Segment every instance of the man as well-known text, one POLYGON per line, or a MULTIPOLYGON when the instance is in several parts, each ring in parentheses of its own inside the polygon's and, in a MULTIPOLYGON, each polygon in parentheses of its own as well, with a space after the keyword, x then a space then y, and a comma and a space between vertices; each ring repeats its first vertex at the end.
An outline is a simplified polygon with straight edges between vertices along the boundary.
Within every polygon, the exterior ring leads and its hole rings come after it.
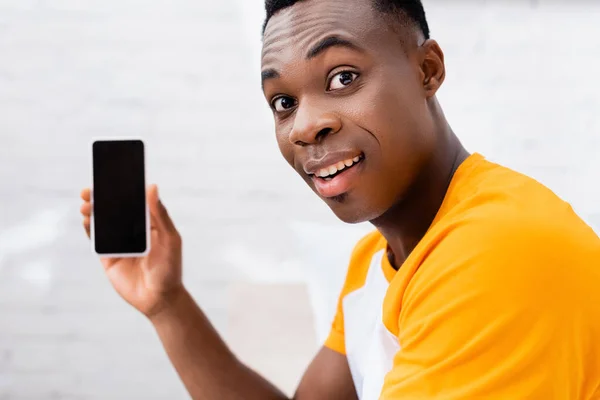
MULTIPOLYGON (((444 54, 431 38, 422 5, 419 0, 267 0, 262 59, 263 92, 274 113, 277 140, 283 156, 342 221, 353 223, 370 220, 377 229, 356 245, 329 338, 306 371, 294 398, 299 399, 591 399, 600 398, 600 238, 576 216, 571 207, 534 180, 487 161, 479 154, 468 154, 448 125, 435 94, 445 80, 444 54)), ((181 240, 153 185, 148 192, 152 218, 152 252, 141 259, 102 259, 107 275, 121 296, 150 319, 156 329, 173 364, 194 399, 285 399, 283 394, 236 359, 181 284, 181 240)), ((88 233, 91 210, 89 190, 84 190, 82 212, 88 233)))

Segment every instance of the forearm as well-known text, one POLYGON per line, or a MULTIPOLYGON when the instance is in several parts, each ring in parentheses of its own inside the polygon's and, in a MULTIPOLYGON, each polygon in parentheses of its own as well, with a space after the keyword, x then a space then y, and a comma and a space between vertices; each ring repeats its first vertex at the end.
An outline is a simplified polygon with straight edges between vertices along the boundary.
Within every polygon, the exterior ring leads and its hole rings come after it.
POLYGON ((166 309, 151 319, 171 361, 191 396, 194 400, 205 399, 247 399, 276 400, 288 398, 263 378, 237 360, 188 292, 184 290, 175 295, 166 309))

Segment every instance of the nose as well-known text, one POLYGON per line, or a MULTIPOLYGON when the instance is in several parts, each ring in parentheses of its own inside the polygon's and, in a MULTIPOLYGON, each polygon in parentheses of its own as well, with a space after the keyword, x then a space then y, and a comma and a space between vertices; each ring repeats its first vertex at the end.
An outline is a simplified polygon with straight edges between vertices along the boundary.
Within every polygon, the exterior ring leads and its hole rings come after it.
POLYGON ((299 106, 296 112, 293 126, 289 136, 289 141, 293 144, 303 146, 317 143, 330 134, 338 133, 341 130, 342 124, 340 117, 334 112, 328 112, 317 106, 308 104, 306 102, 299 106))

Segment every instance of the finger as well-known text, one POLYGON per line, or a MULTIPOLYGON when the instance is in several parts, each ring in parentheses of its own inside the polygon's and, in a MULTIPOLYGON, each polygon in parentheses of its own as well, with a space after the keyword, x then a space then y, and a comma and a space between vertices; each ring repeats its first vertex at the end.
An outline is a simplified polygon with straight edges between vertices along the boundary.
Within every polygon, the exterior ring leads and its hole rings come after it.
POLYGON ((177 232, 177 230, 165 206, 164 205, 160 199, 158 203, 159 206, 161 217, 170 232, 177 232))
POLYGON ((80 197, 81 195, 81 199, 87 202, 90 202, 91 200, 91 189, 89 188, 84 188, 81 192, 80 197))
POLYGON ((151 215, 154 219, 159 228, 172 233, 177 231, 165 207, 159 198, 158 191, 158 187, 155 185, 150 185, 147 195, 149 204, 150 211, 151 215))
POLYGON ((151 231, 158 231, 159 229, 159 223, 158 218, 151 213, 150 214, 150 223, 151 231))
POLYGON ((81 214, 85 217, 89 217, 91 215, 92 211, 92 207, 91 203, 87 202, 85 202, 85 203, 81 205, 80 210, 81 214))
POLYGON ((84 217, 83 224, 85 231, 88 237, 89 239, 90 237, 90 218, 88 217, 84 217))
POLYGON ((147 190, 147 198, 150 214, 152 228, 155 228, 159 230, 165 230, 166 226, 165 225, 160 217, 160 214, 158 202, 158 191, 156 185, 150 185, 147 190))

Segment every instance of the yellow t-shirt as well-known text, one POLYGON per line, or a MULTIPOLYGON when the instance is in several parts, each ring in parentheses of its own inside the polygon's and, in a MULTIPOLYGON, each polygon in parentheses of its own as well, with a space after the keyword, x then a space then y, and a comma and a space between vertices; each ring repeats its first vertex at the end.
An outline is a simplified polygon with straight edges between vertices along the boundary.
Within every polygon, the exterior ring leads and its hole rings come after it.
POLYGON ((600 239, 574 212, 569 205, 535 180, 488 161, 474 153, 458 168, 439 211, 427 233, 396 273, 385 255, 386 241, 377 230, 363 238, 354 249, 331 332, 324 345, 347 356, 357 392, 362 400, 379 399, 600 399, 600 239))

